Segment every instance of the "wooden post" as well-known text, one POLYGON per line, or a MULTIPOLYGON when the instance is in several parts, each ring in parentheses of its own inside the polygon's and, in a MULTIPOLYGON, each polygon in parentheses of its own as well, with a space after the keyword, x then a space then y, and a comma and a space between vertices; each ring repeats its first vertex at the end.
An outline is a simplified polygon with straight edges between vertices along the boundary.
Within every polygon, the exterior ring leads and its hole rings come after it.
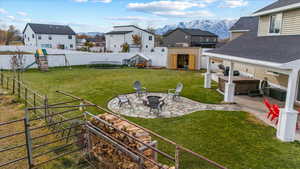
POLYGON ((180 151, 178 146, 176 146, 175 155, 175 169, 179 169, 179 151, 180 151))
MULTIPOLYGON (((36 107, 36 93, 33 93, 33 106, 36 107)), ((34 113, 36 114, 36 109, 34 109, 34 113)))
POLYGON ((27 98, 28 90, 25 86, 25 97, 24 95, 25 99, 24 97, 25 101, 25 105, 27 108, 28 105, 27 100, 28 102, 27 98))
POLYGON ((48 123, 48 117, 47 119, 48 113, 48 99, 47 95, 45 95, 44 100, 44 109, 45 107, 44 112, 45 122, 48 123))
POLYGON ((4 76, 2 72, 1 73, 1 85, 3 88, 4 84, 4 76))
POLYGON ((15 76, 13 79, 13 83, 12 90, 13 96, 15 93, 15 76))
POLYGON ((30 131, 29 126, 30 128, 29 119, 29 113, 27 109, 25 112, 24 125, 25 129, 26 145, 27 152, 28 164, 29 167, 27 168, 31 169, 33 167, 33 163, 32 148, 32 141, 30 133, 30 131))
POLYGON ((9 77, 7 77, 7 89, 9 89, 9 77))
POLYGON ((18 97, 20 100, 21 96, 21 85, 19 79, 18 81, 18 97))

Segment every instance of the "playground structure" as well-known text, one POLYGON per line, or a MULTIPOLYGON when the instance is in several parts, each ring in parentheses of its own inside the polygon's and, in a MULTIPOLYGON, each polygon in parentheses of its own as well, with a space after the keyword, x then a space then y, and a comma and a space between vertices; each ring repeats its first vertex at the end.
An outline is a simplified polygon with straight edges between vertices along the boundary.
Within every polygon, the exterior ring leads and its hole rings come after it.
POLYGON ((47 50, 45 49, 37 49, 35 55, 34 53, 35 61, 25 67, 23 71, 25 71, 30 68, 34 65, 37 64, 39 70, 40 69, 42 71, 47 71, 49 70, 48 61, 48 56, 56 56, 54 55, 60 56, 64 56, 65 60, 65 66, 70 66, 69 61, 67 59, 66 54, 48 54, 47 50))

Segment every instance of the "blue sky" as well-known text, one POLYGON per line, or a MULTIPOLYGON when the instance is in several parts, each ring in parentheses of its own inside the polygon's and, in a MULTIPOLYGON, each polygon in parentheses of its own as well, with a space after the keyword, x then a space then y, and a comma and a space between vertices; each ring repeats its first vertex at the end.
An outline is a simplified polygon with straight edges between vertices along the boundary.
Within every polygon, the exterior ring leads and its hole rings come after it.
POLYGON ((114 25, 133 24, 140 26, 144 28, 149 27, 157 28, 169 24, 174 24, 181 21, 187 21, 199 19, 236 19, 242 16, 248 15, 257 10, 277 0, 0 0, 0 27, 4 28, 11 24, 16 25, 18 29, 22 30, 27 22, 40 23, 63 24, 68 24, 77 32, 85 32, 92 31, 105 32, 110 30, 114 25))

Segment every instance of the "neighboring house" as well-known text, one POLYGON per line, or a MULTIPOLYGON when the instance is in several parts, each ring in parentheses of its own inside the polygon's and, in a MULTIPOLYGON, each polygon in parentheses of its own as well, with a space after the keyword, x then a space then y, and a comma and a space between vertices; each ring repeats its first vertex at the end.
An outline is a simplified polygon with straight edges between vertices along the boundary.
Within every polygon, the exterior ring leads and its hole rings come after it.
POLYGON ((114 26, 113 31, 106 33, 105 37, 106 43, 106 49, 107 51, 116 52, 122 52, 123 46, 126 42, 129 46, 129 51, 132 52, 150 52, 154 50, 155 44, 154 46, 155 40, 155 34, 149 31, 145 30, 133 25, 127 25, 125 26, 114 26), (141 38, 141 43, 139 44, 135 44, 133 40, 133 36, 137 36, 141 38))
POLYGON ((75 49, 76 47, 76 33, 67 25, 56 25, 42 24, 28 23, 25 27, 23 31, 23 34, 25 46, 30 46, 40 48, 49 48, 68 49, 75 49))
POLYGON ((248 32, 252 30, 257 30, 258 25, 259 17, 255 16, 249 16, 247 17, 242 17, 231 27, 229 33, 230 31, 230 40, 233 40, 248 32))
POLYGON ((189 29, 177 28, 177 29, 167 32, 163 37, 163 46, 170 47, 195 47, 210 48, 214 48, 216 45, 218 41, 218 36, 212 33, 207 31, 203 31, 199 29, 189 29))
MULTIPOLYGON (((300 0, 278 0, 272 4, 254 13, 253 16, 259 17, 258 28, 249 31, 243 35, 233 40, 220 48, 204 52, 209 61, 214 58, 223 59, 225 63, 230 66, 230 71, 228 81, 225 88, 224 97, 224 102, 234 102, 234 96, 235 86, 233 82, 232 74, 233 70, 238 70, 256 79, 269 81, 272 85, 287 90, 285 107, 281 109, 279 121, 277 129, 277 138, 284 141, 293 141, 295 137, 296 124, 298 112, 294 108, 295 102, 300 104, 300 89, 299 80, 300 58, 300 49, 299 45, 300 39, 300 0)), ((210 88, 211 75, 210 74, 210 62, 208 62, 208 71, 205 76, 205 87, 210 88)))

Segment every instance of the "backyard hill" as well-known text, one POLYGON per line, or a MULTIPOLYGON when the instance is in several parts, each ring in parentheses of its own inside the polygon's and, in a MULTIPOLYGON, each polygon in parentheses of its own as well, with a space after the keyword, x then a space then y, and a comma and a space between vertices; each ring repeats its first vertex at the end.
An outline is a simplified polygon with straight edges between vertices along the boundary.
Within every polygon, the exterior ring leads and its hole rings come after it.
POLYGON ((162 35, 171 30, 173 30, 177 28, 188 28, 199 29, 207 31, 209 31, 218 35, 220 37, 218 38, 224 39, 229 38, 229 30, 237 20, 227 20, 229 19, 221 20, 213 20, 204 19, 200 20, 195 20, 187 22, 179 22, 178 24, 170 25, 165 25, 164 27, 156 29, 156 33, 160 35, 162 35))

